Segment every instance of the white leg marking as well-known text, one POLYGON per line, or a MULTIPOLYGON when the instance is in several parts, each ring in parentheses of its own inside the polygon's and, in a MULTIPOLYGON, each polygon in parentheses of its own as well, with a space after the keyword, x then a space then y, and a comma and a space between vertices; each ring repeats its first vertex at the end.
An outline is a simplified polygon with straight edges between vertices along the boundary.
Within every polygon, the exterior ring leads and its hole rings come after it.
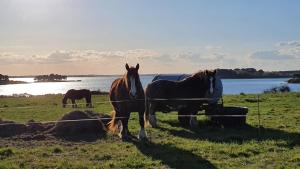
POLYGON ((123 137, 122 133, 123 135, 123 125, 121 120, 118 120, 117 126, 119 134, 118 132, 118 135, 121 139, 123 137))

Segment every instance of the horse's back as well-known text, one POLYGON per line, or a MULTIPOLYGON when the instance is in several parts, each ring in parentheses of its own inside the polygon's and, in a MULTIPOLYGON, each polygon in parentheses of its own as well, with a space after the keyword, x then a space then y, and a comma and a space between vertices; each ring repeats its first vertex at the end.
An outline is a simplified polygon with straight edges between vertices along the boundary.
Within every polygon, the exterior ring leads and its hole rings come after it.
POLYGON ((89 97, 87 98, 91 97, 91 93, 90 90, 86 89, 74 90, 76 89, 71 89, 67 91, 66 96, 70 98, 76 99, 80 99, 86 97, 84 98, 89 97))
POLYGON ((176 82, 167 80, 158 80, 148 84, 148 85, 145 92, 147 97, 154 98, 152 97, 160 98, 164 98, 169 97, 171 93, 172 93, 176 86, 176 82))

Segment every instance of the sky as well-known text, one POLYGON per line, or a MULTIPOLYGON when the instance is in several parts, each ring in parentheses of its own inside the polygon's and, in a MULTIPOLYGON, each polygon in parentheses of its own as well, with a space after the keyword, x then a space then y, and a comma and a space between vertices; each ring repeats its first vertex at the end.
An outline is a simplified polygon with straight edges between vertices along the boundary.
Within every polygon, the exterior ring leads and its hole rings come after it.
POLYGON ((140 73, 191 73, 204 69, 252 67, 269 71, 284 70, 300 70, 300 1, 294 0, 231 0, 132 0, 0 0, 0 73, 11 75, 30 75, 56 73, 63 74, 122 74, 125 70, 125 63, 132 65, 140 64, 140 73))

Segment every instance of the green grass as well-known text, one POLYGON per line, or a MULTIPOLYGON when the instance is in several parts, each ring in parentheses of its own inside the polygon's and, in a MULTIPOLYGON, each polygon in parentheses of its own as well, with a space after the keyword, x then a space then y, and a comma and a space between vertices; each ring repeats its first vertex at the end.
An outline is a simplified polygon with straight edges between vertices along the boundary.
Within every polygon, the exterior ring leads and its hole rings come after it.
MULTIPOLYGON (((256 95, 230 95, 224 96, 225 105, 244 106, 249 107, 247 121, 248 127, 239 129, 217 128, 210 125, 206 118, 202 116, 197 117, 200 123, 199 129, 191 130, 180 127, 175 113, 165 114, 157 113, 159 128, 147 127, 150 143, 140 142, 123 142, 115 135, 109 134, 104 138, 89 142, 76 142, 54 139, 42 141, 25 141, 13 138, 0 138, 0 168, 273 168, 300 168, 300 93, 288 93, 284 94, 266 94, 260 95, 260 107, 262 128, 258 130, 258 121, 256 95)), ((25 122, 32 119, 39 121, 58 120, 63 114, 73 110, 69 108, 65 109, 61 108, 61 95, 49 95, 24 98, 0 98, 0 117, 4 119, 25 122), (30 107, 25 109, 14 108, 15 107, 30 107)), ((107 102, 95 105, 95 111, 108 113, 113 109, 107 101, 107 96, 93 96, 93 102, 107 102)), ((132 113, 129 123, 129 127, 132 133, 137 135, 139 130, 137 113, 132 113)))

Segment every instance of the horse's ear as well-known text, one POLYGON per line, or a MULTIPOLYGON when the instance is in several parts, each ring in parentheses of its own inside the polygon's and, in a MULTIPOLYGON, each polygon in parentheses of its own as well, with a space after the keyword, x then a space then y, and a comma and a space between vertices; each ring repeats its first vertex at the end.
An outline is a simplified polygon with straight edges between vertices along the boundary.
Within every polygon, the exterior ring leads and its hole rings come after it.
POLYGON ((205 74, 208 75, 209 73, 209 71, 207 70, 205 70, 205 74))
POLYGON ((127 70, 129 70, 129 66, 127 62, 125 66, 127 70))
POLYGON ((139 63, 137 63, 136 68, 137 71, 139 68, 139 63))
POLYGON ((217 72, 216 68, 215 70, 214 68, 213 75, 215 76, 217 72))

